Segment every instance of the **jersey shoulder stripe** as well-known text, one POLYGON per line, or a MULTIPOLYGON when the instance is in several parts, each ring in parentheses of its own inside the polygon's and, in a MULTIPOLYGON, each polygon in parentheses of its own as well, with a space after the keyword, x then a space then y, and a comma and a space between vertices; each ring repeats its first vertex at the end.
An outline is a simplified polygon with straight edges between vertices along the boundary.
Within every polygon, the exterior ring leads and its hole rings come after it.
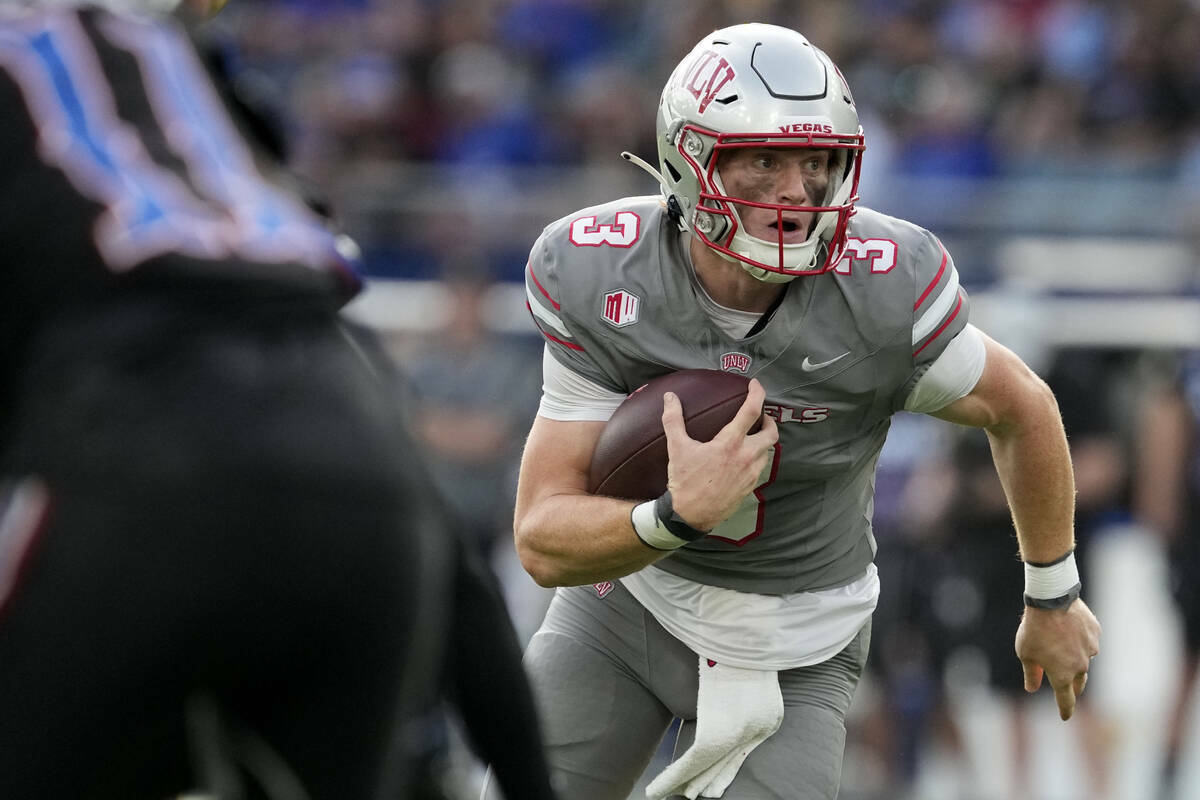
POLYGON ((648 274, 654 274, 664 209, 660 196, 626 197, 604 204, 581 209, 548 224, 532 247, 526 270, 526 303, 537 328, 545 340, 548 352, 560 363, 589 380, 614 391, 624 391, 615 354, 609 353, 611 333, 606 327, 604 301, 620 292, 629 306, 622 306, 622 313, 630 316, 628 323, 623 316, 617 319, 628 324, 646 311, 640 308, 641 301, 656 293, 640 287, 648 274))
POLYGON ((921 362, 934 360, 949 342, 967 324, 969 315, 969 304, 965 290, 961 286, 958 272, 947 250, 937 237, 926 231, 929 255, 921 262, 927 273, 933 273, 927 282, 917 281, 916 285, 921 291, 914 301, 912 335, 913 357, 921 362), (931 269, 935 259, 938 266, 936 270, 931 269))
POLYGON ((563 334, 583 335, 587 326, 579 316, 586 313, 579 305, 589 302, 596 283, 618 274, 631 263, 642 264, 653 255, 662 203, 659 197, 629 197, 579 210, 548 224, 532 248, 526 274, 527 297, 538 321, 563 334))
POLYGON ((869 332, 871 340, 882 346, 910 347, 909 355, 941 328, 955 308, 960 287, 958 272, 947 250, 931 232, 914 223, 866 208, 860 208, 851 223, 850 237, 858 245, 837 271, 839 281, 858 297, 860 327, 869 332))
POLYGON ((942 258, 937 272, 913 305, 913 310, 917 311, 938 284, 945 273, 947 264, 949 260, 948 255, 943 246, 942 251, 942 258))
POLYGON ((532 264, 528 264, 530 278, 540 293, 551 305, 556 311, 561 309, 561 304, 553 298, 538 279, 532 268, 532 264))
MULTIPOLYGON (((933 343, 940 340, 948 343, 966 324, 966 314, 962 314, 966 300, 965 293, 959 288, 950 299, 954 305, 944 320, 913 352, 914 359, 933 343), (953 326, 955 333, 942 339, 943 334, 953 326), (963 318, 959 323, 960 313, 963 318)), ((914 346, 919 341, 916 330, 914 332, 914 346)))
POLYGON ((565 323, 557 312, 561 309, 561 304, 553 298, 538 279, 531 261, 526 268, 526 307, 531 313, 535 326, 548 341, 573 350, 583 351, 583 347, 575 341, 565 323))
POLYGON ((917 381, 969 321, 970 303, 950 252, 934 234, 919 225, 862 207, 852 222, 851 235, 868 244, 894 247, 895 267, 887 270, 859 269, 859 264, 851 265, 856 287, 866 298, 858 318, 869 320, 877 342, 903 361, 895 366, 907 374, 898 381, 892 408, 900 409, 917 381))
MULTIPOLYGON (((914 345, 929 335, 931 331, 937 329, 955 303, 955 298, 959 295, 960 287, 957 272, 951 263, 948 270, 944 269, 929 286, 926 291, 914 306, 914 321, 912 339, 914 345)), ((947 255, 942 262, 946 264, 949 260, 947 255)))

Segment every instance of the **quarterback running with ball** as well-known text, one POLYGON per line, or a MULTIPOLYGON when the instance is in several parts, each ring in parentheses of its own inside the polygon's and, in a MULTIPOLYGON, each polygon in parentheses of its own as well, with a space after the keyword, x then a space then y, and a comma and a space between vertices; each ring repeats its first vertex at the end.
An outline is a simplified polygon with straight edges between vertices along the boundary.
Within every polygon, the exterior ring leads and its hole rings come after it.
POLYGON ((540 585, 561 587, 525 655, 544 720, 549 754, 561 795, 576 800, 621 800, 627 796, 675 716, 684 720, 673 763, 649 785, 649 797, 834 798, 840 779, 847 710, 865 663, 879 587, 871 522, 875 466, 893 414, 903 409, 986 430, 1009 502, 1026 570, 1026 612, 1015 637, 1028 691, 1050 682, 1063 720, 1071 716, 1099 643, 1099 625, 1082 599, 1073 553, 1073 473, 1057 404, 1047 387, 1017 356, 968 323, 969 305, 950 254, 930 231, 855 204, 865 141, 850 88, 830 58, 796 31, 748 23, 716 31, 698 43, 670 75, 657 112, 658 163, 654 167, 627 154, 661 181, 663 196, 631 197, 579 211, 549 225, 532 249, 526 276, 529 308, 545 339, 544 396, 525 449, 516 501, 515 538, 523 565, 540 585), (586 492, 591 453, 605 421, 628 394, 659 374, 691 368, 736 370, 752 378, 743 410, 712 442, 687 437, 677 397, 663 396, 663 418, 670 458, 667 497, 645 504, 586 492), (746 435, 762 408, 769 417, 759 432, 746 435))

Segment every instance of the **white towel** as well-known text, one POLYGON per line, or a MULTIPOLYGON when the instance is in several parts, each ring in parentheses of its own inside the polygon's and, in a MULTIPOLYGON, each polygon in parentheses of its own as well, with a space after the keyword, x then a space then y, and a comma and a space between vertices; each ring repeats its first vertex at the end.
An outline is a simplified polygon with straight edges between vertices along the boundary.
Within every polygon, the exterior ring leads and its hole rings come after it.
POLYGON ((746 669, 719 664, 702 657, 699 661, 699 685, 695 739, 691 747, 652 781, 646 791, 648 800, 662 800, 668 796, 681 794, 689 800, 699 797, 720 798, 732 782, 748 754, 781 727, 784 710, 777 672, 746 669))

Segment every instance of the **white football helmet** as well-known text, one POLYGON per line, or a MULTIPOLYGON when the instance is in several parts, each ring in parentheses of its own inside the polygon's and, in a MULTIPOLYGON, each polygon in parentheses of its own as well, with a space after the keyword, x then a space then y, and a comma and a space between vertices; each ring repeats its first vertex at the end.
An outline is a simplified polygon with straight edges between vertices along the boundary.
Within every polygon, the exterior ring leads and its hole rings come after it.
POLYGON ((739 261, 756 279, 782 283, 800 275, 816 274, 834 268, 844 251, 848 221, 854 213, 864 139, 853 98, 843 76, 827 55, 794 30, 754 22, 721 29, 704 38, 677 66, 662 92, 656 127, 664 193, 670 205, 678 210, 683 225, 724 258, 739 261), (796 206, 751 201, 727 196, 717 171, 718 158, 723 150, 748 147, 830 149, 831 174, 826 195, 816 206, 796 206), (776 210, 779 235, 775 241, 748 235, 735 205, 776 210), (811 211, 814 215, 807 239, 800 243, 784 243, 784 213, 811 211))

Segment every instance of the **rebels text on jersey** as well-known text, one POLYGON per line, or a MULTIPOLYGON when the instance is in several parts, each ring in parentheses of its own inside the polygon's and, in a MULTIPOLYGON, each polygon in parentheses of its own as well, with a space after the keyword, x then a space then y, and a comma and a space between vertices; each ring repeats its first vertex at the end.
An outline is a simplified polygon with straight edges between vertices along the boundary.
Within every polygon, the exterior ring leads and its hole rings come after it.
POLYGON ((846 256, 832 272, 795 279, 769 322, 745 338, 733 338, 716 325, 706 308, 714 308, 691 268, 685 235, 669 220, 659 197, 638 197, 586 209, 549 225, 533 247, 526 275, 529 308, 554 357, 570 369, 615 392, 629 393, 661 373, 688 368, 724 369, 760 379, 767 392, 766 409, 780 424, 780 442, 759 486, 732 517, 704 539, 694 542, 657 564, 662 569, 697 582, 761 594, 785 594, 842 585, 860 576, 875 554, 871 528, 874 470, 893 413, 900 409, 917 380, 967 322, 969 305, 950 256, 934 235, 913 224, 863 208, 852 218, 846 256))

